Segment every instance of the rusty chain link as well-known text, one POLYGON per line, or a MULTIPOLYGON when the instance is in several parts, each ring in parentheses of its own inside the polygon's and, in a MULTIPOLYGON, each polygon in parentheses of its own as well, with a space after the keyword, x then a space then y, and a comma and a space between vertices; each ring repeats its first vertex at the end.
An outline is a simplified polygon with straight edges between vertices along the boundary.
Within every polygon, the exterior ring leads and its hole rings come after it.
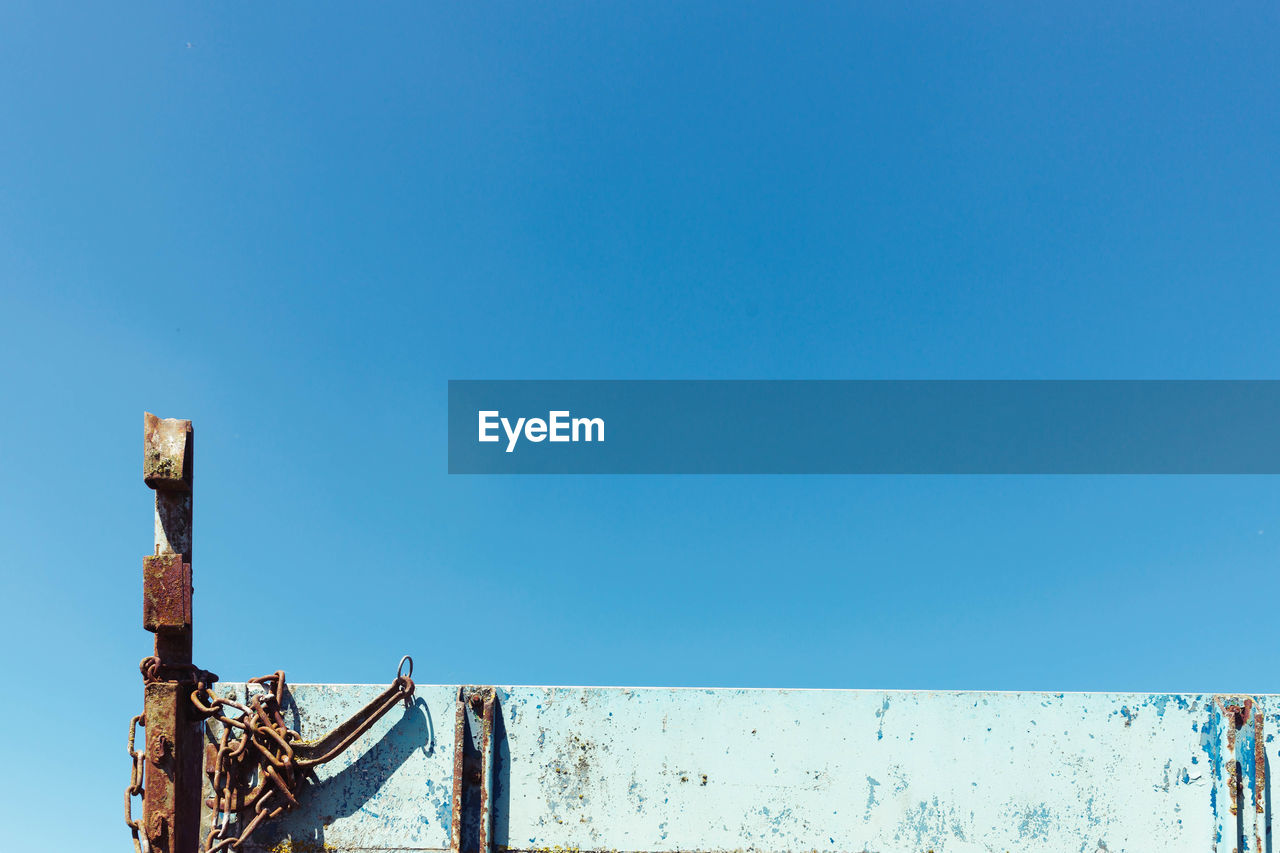
MULTIPOLYGON (((314 779, 314 768, 340 755, 400 701, 410 707, 415 689, 412 677, 412 659, 405 655, 390 686, 347 721, 318 741, 306 741, 286 724, 282 711, 287 689, 283 671, 251 679, 247 683, 262 688, 240 704, 232 695, 218 697, 211 689, 218 676, 193 666, 165 667, 173 674, 181 673, 194 688, 189 697, 197 711, 206 719, 206 734, 217 743, 205 765, 214 795, 205 802, 212 810, 211 825, 202 845, 205 853, 239 848, 262 823, 298 806, 297 794, 305 779, 314 779), (232 834, 233 816, 239 833, 232 834)), ((132 763, 130 782, 125 795, 126 822, 131 831, 136 853, 146 853, 140 837, 141 821, 132 817, 132 798, 144 794, 146 751, 135 749, 135 733, 140 723, 146 729, 143 714, 131 720, 128 748, 132 763)), ((160 680, 162 674, 159 660, 153 656, 140 662, 144 683, 160 680)))
POLYGON ((130 828, 135 849, 135 853, 143 853, 142 845, 140 839, 140 821, 133 818, 132 813, 132 800, 134 796, 141 797, 143 790, 145 767, 145 751, 135 750, 135 736, 137 728, 141 723, 145 727, 144 715, 140 714, 133 717, 130 722, 128 741, 128 752, 131 758, 132 766, 130 781, 125 793, 126 824, 130 828))
POLYGON ((339 755, 400 701, 408 708, 414 694, 411 659, 405 656, 391 685, 357 714, 319 741, 306 741, 286 724, 282 709, 287 688, 283 671, 249 680, 263 691, 246 697, 246 705, 228 696, 218 697, 203 683, 198 683, 190 698, 199 712, 218 725, 216 752, 209 771, 214 795, 208 802, 214 813, 203 849, 207 853, 240 847, 262 823, 298 806, 297 792, 305 779, 314 778, 314 768, 339 755), (235 815, 238 834, 231 833, 231 816, 235 815), (409 664, 408 674, 402 674, 405 662, 409 664))

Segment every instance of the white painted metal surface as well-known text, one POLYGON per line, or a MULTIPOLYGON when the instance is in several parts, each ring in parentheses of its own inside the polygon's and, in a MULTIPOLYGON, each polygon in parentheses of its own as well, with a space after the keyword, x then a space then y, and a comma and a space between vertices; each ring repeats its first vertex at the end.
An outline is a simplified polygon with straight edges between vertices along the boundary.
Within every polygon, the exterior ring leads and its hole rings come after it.
MULTIPOLYGON (((1280 730, 1276 697, 1219 697, 1192 695, 498 687, 502 723, 497 731, 493 820, 495 845, 513 850, 714 851, 881 851, 899 853, 1194 851, 1270 851, 1266 764, 1276 748, 1270 734, 1280 730)), ((449 849, 456 686, 419 686, 416 706, 392 713, 339 760, 320 769, 319 783, 304 791, 301 808, 259 831, 249 848, 282 851, 411 851, 449 849)), ((323 734, 384 688, 352 685, 293 685, 290 723, 307 738, 323 734)))

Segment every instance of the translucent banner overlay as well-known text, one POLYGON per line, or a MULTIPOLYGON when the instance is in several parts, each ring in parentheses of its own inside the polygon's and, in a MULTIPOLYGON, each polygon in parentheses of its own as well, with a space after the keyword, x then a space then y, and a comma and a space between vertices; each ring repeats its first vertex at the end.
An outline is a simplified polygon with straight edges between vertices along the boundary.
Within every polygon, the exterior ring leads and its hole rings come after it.
POLYGON ((1280 381, 629 381, 455 380, 449 382, 448 471, 457 474, 1280 474, 1280 381))

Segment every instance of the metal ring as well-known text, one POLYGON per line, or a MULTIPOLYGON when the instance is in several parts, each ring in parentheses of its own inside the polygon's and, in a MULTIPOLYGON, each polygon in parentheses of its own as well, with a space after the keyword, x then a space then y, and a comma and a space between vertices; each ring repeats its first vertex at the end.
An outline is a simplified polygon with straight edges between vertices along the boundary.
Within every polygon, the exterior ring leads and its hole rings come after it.
POLYGON ((405 655, 401 660, 397 670, 397 679, 403 677, 407 677, 411 678, 413 671, 413 661, 411 656, 405 655), (406 661, 408 664, 408 673, 403 672, 406 661))

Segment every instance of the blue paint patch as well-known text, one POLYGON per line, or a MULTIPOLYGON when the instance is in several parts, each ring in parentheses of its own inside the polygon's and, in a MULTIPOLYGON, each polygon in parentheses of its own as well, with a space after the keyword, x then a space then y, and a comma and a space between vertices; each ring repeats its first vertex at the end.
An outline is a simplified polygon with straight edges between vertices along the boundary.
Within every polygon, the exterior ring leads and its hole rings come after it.
POLYGON ((876 788, 882 783, 870 776, 867 776, 868 790, 864 820, 870 822, 872 809, 878 804, 876 797, 876 788))
POLYGON ((451 786, 446 795, 442 784, 439 791, 433 781, 429 779, 426 782, 428 802, 432 803, 435 807, 436 820, 439 826, 445 829, 447 834, 451 832, 452 811, 451 807, 452 791, 451 786))
POLYGON ((1238 732, 1236 740, 1236 753, 1235 757, 1241 770, 1242 784, 1243 791, 1247 792, 1251 800, 1256 783, 1256 762, 1254 757, 1256 745, 1256 731, 1251 718, 1238 732))
MULTIPOLYGON (((1209 718, 1201 731, 1201 748, 1207 755, 1211 780, 1222 779, 1223 760, 1222 751, 1223 720, 1217 704, 1213 703, 1209 708, 1209 718)), ((1216 827, 1216 842, 1222 842, 1221 825, 1217 794, 1217 784, 1210 784, 1210 807, 1216 827)))
POLYGON ((1020 836, 1025 839, 1040 839, 1047 840, 1050 836, 1050 831, 1052 823, 1052 814, 1047 805, 1042 804, 1035 807, 1029 807, 1023 812, 1018 827, 1020 836))

